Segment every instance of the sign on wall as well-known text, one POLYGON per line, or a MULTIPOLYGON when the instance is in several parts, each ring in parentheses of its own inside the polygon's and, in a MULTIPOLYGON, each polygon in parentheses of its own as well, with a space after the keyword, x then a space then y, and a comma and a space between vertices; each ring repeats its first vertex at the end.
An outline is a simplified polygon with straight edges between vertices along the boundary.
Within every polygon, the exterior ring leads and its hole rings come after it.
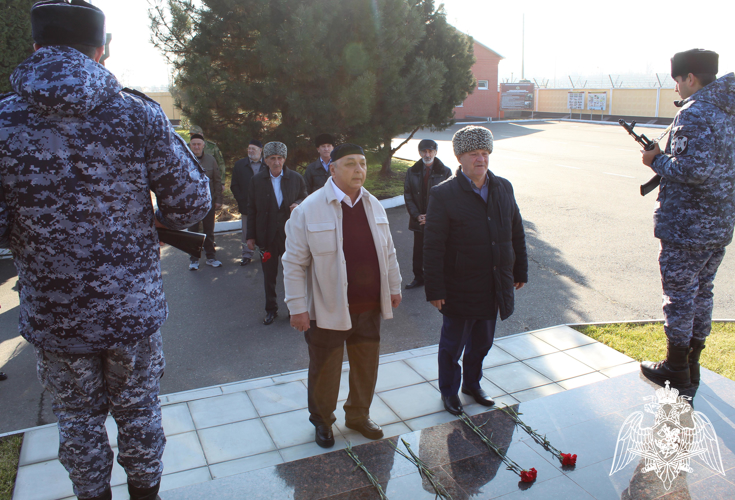
POLYGON ((606 106, 607 92, 603 93, 588 93, 587 98, 587 110, 606 110, 606 106))
POLYGON ((515 110, 534 110, 534 93, 535 87, 533 83, 501 83, 501 98, 500 109, 504 111, 515 110))
POLYGON ((585 92, 573 92, 569 91, 568 94, 568 103, 567 107, 571 110, 584 110, 585 92))

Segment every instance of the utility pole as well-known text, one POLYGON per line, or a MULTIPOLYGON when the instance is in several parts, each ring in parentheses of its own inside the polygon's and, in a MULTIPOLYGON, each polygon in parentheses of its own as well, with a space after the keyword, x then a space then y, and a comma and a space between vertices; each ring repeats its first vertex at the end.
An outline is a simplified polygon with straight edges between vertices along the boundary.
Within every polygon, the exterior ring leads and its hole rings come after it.
POLYGON ((522 73, 521 80, 525 80, 524 66, 525 46, 525 13, 523 13, 522 20, 522 73))

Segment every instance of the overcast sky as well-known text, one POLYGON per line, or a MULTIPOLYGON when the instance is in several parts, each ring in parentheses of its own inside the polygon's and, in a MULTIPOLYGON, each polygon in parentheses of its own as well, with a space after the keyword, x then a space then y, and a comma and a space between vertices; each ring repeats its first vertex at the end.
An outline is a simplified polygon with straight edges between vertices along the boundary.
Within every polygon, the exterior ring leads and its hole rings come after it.
MULTIPOLYGON (((523 59, 525 78, 561 82, 568 81, 567 75, 601 76, 637 73, 668 75, 670 68, 669 60, 673 53, 697 47, 715 50, 720 54, 720 75, 735 71, 735 44, 733 40, 733 21, 735 17, 735 3, 731 0, 715 0, 650 2, 646 0, 623 0, 603 2, 517 0, 444 0, 445 8, 449 22, 506 58, 500 64, 500 78, 520 79, 523 59), (522 50, 524 15, 525 19, 525 59, 522 50)), ((127 86, 151 87, 168 85, 170 69, 165 60, 151 44, 148 16, 149 0, 91 0, 107 14, 107 31, 112 33, 111 56, 106 65, 127 86)))

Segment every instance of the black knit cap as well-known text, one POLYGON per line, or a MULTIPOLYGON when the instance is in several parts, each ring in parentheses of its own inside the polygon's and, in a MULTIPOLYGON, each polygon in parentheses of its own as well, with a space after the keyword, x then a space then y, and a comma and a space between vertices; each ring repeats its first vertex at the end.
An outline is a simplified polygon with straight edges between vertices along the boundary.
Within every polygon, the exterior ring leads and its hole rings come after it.
POLYGON ((34 42, 40 45, 85 45, 95 47, 105 46, 106 41, 104 13, 98 8, 82 0, 71 0, 70 3, 64 0, 44 0, 34 4, 31 8, 32 35, 34 42))
POLYGON ((421 151, 426 150, 424 149, 438 150, 438 146, 436 142, 432 140, 428 139, 425 139, 421 140, 418 146, 418 150, 421 151))
POLYGON ((249 143, 249 145, 254 145, 262 149, 263 147, 263 146, 262 142, 256 139, 252 139, 249 143))
POLYGON ((331 144, 333 147, 335 144, 335 140, 333 136, 325 133, 326 134, 321 134, 316 137, 314 143, 315 141, 315 145, 318 149, 318 147, 324 144, 331 144))
POLYGON ((190 135, 190 141, 194 139, 200 139, 203 141, 205 140, 203 135, 198 133, 193 133, 191 134, 190 135))
POLYGON ((363 155, 364 157, 364 152, 363 148, 354 144, 346 143, 338 146, 333 149, 330 155, 332 162, 336 161, 345 156, 355 154, 363 155))
POLYGON ((716 75, 718 71, 718 63, 719 55, 713 51, 702 49, 692 49, 687 51, 676 53, 671 59, 671 75, 673 79, 678 76, 682 76, 686 77, 689 73, 698 74, 712 74, 716 75))

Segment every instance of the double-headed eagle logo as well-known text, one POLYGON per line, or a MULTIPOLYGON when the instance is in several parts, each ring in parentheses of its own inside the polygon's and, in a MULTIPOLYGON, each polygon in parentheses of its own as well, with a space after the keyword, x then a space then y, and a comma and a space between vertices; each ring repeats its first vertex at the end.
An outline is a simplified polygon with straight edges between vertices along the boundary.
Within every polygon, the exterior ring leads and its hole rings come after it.
POLYGON ((680 471, 693 472, 690 462, 693 457, 698 457, 711 469, 717 473, 725 474, 715 430, 709 418, 701 412, 694 411, 687 401, 693 399, 688 396, 679 396, 679 391, 669 386, 670 382, 666 381, 665 388, 658 389, 655 396, 645 398, 651 401, 644 408, 646 412, 656 415, 654 425, 650 427, 640 427, 645 415, 640 411, 631 414, 620 428, 610 476, 622 469, 636 457, 640 457, 646 461, 642 472, 655 471, 667 491, 680 471), (684 417, 686 421, 684 426, 680 420, 684 417))

